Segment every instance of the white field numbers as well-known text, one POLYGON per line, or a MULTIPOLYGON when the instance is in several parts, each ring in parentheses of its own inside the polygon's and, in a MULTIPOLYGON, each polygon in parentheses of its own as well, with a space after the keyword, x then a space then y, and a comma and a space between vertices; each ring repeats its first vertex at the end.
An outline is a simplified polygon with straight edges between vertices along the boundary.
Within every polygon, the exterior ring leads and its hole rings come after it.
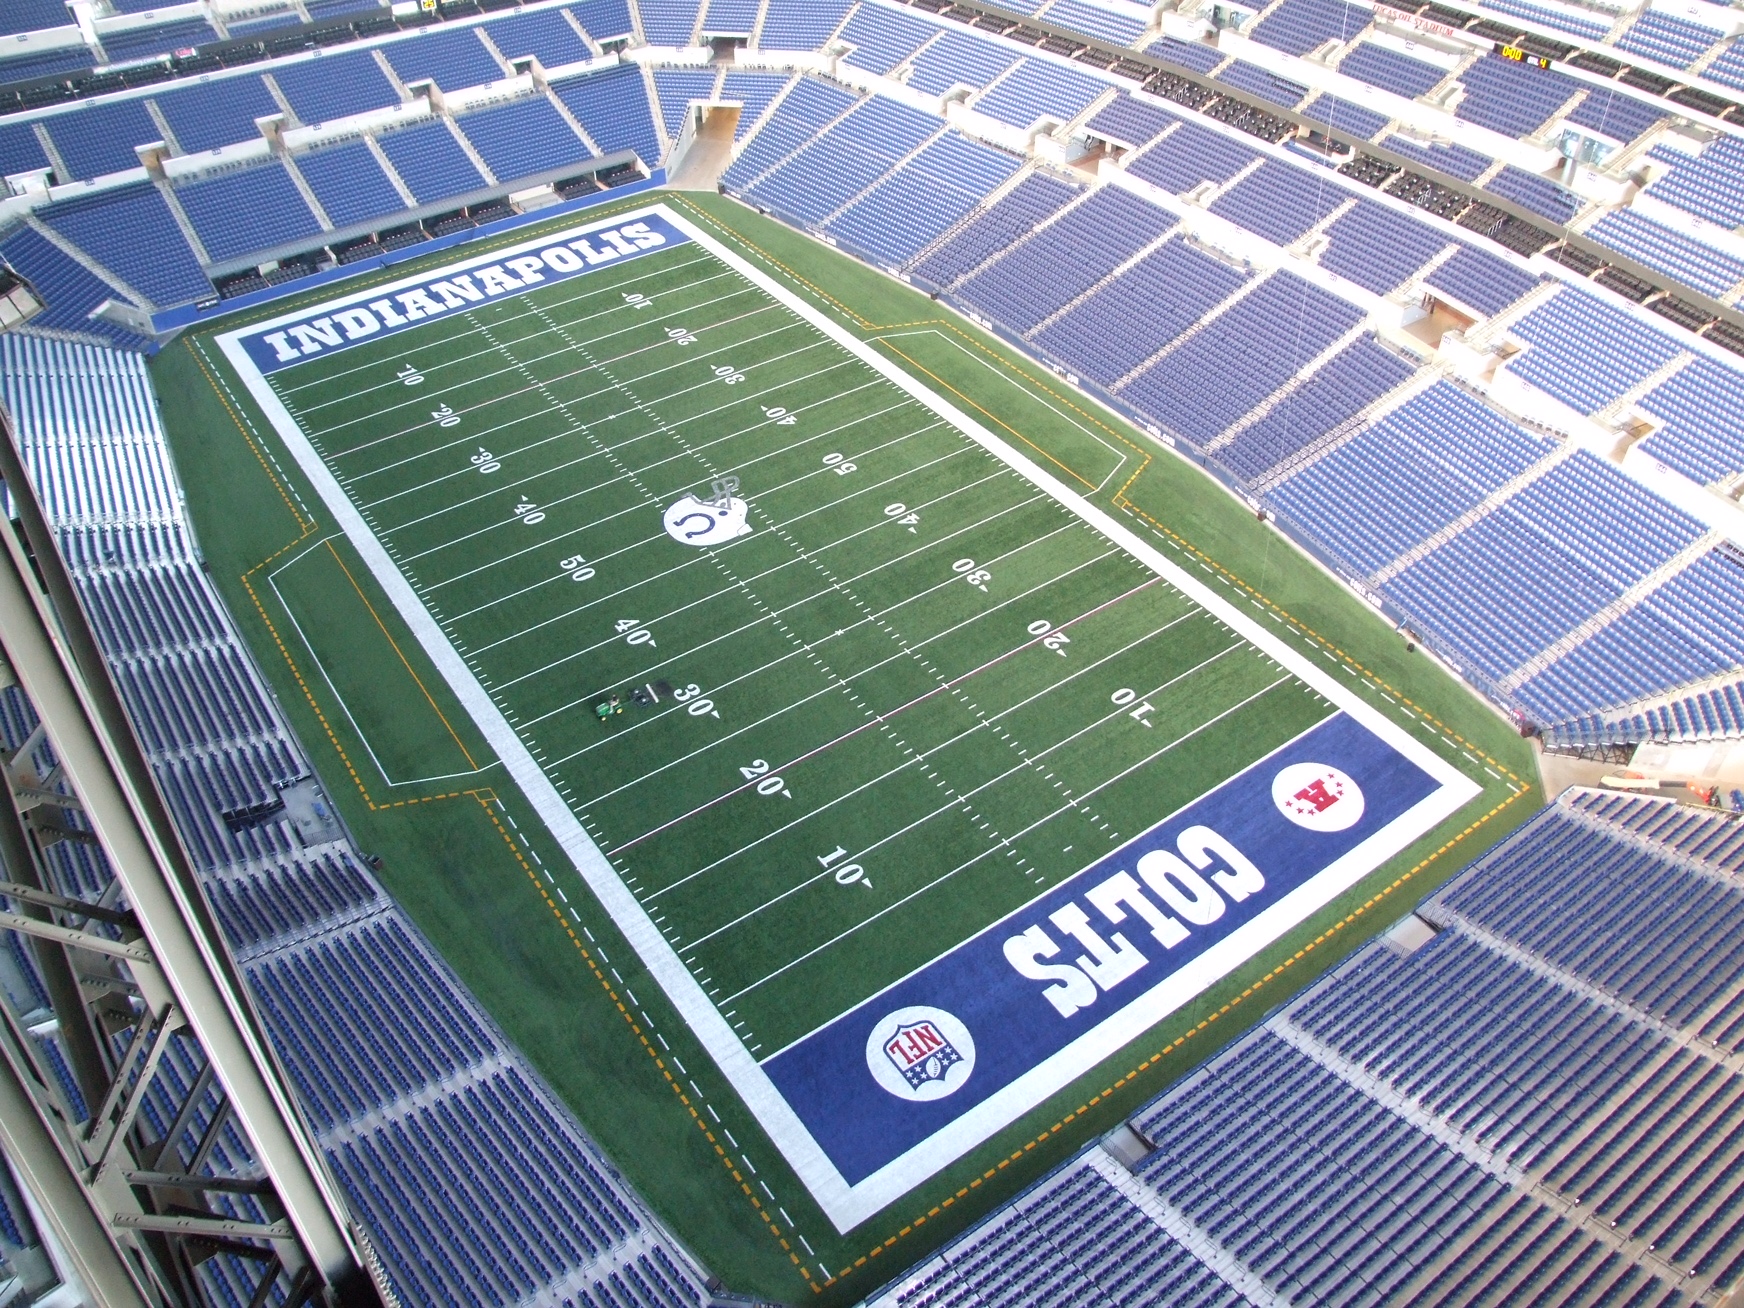
POLYGON ((847 856, 847 851, 839 845, 828 854, 818 856, 817 862, 827 871, 831 871, 836 884, 844 886, 859 884, 868 889, 872 889, 872 884, 862 865, 855 862, 844 863, 839 866, 832 866, 847 856))
POLYGON ((1065 646, 1070 645, 1070 639, 1064 631, 1055 631, 1049 620, 1040 619, 1028 625, 1027 630, 1032 636, 1040 637, 1042 646, 1056 653, 1061 657, 1067 657, 1065 646))
POLYGON ((952 571, 962 576, 967 583, 986 593, 988 583, 992 578, 991 572, 978 566, 973 559, 963 558, 952 563, 952 571))
POLYGON ((909 510, 907 506, 899 501, 886 506, 883 511, 886 516, 892 519, 899 525, 905 526, 911 534, 916 534, 917 526, 920 520, 919 512, 909 510))
POLYGON ((771 766, 766 760, 759 758, 753 760, 749 766, 742 766, 739 770, 746 781, 756 781, 754 789, 757 794, 767 797, 779 795, 791 800, 792 795, 781 775, 771 773, 771 766))
POLYGON ((714 376, 728 385, 733 385, 743 382, 745 378, 744 374, 730 365, 716 365, 712 370, 714 376))
POLYGON ((1155 711, 1154 706, 1147 700, 1139 700, 1138 694, 1133 689, 1122 687, 1111 694, 1111 702, 1118 707, 1133 705, 1135 700, 1139 701, 1126 715, 1148 729, 1153 725, 1146 718, 1155 711))
POLYGON ((673 698, 678 702, 684 704, 689 715, 695 717, 710 716, 718 720, 722 717, 711 699, 703 696, 698 685, 692 683, 673 692, 673 698))

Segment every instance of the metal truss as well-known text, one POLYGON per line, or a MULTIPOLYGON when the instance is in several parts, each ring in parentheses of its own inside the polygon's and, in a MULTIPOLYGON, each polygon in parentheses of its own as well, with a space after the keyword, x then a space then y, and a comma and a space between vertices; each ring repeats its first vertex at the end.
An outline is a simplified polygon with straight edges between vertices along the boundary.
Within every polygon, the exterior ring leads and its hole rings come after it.
POLYGON ((127 1308, 229 1304, 375 1306, 393 1301, 365 1269, 375 1262, 299 1114, 136 741, 16 453, 10 430, 0 416, 0 480, 10 519, 0 524, 0 1155, 0 1202, 18 1211, 8 1160, 55 1265, 0 1240, 0 1295, 10 1269, 30 1301, 57 1277, 96 1304, 127 1308))

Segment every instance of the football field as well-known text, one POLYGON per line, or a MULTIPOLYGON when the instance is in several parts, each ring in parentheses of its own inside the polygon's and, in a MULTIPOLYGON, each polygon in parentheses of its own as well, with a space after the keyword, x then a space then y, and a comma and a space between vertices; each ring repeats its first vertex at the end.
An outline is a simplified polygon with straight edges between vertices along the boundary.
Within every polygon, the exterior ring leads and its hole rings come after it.
POLYGON ((601 903, 838 1228, 862 1221, 1131 1040, 1473 798, 1477 787, 1204 585, 666 207, 655 205, 223 336, 219 342, 343 531, 573 864, 556 883, 601 903))

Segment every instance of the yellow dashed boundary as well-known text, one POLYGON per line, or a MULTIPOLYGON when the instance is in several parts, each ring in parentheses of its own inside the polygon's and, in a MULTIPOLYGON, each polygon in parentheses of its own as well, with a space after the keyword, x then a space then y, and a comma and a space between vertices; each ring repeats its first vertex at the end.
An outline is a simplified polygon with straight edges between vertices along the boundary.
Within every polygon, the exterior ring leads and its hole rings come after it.
MULTIPOLYGON (((494 807, 498 799, 491 790, 469 790, 381 804, 375 803, 253 588, 252 575, 314 533, 316 524, 305 519, 197 351, 193 351, 197 363, 302 530, 301 536, 242 576, 252 601, 368 808, 373 811, 466 796, 476 799, 661 1074, 776 1240, 815 1294, 858 1271, 1152 1067, 1327 943, 1529 792, 1530 787, 1502 762, 1494 759, 1339 647, 1132 502, 1127 494, 1154 461, 1154 455, 1072 397, 1012 362, 946 318, 881 325, 872 322, 703 209, 679 195, 666 194, 664 201, 678 204, 829 305, 866 332, 885 332, 924 327, 946 330, 1015 377, 1119 441, 1138 459, 1138 465, 1112 498, 1112 505, 1137 517, 1379 689, 1387 693, 1449 741, 1477 754, 1507 779, 1510 795, 1221 1007, 964 1186, 832 1275, 825 1272, 820 1285, 761 1201, 626 1004, 499 819, 494 807)), ((876 343, 1086 487, 1094 484, 889 342, 876 343)), ((362 286, 400 274, 387 270, 362 286)), ((640 195, 625 208, 653 202, 640 195)))
POLYGON ((766 1206, 759 1200, 733 1158, 720 1142, 629 1007, 619 995, 601 968, 593 951, 587 947, 500 820, 492 805, 497 801, 494 793, 486 790, 466 792, 477 799, 510 850, 538 891, 567 935, 686 1111, 712 1147, 723 1165, 814 1292, 820 1292, 825 1287, 817 1283, 766 1206))

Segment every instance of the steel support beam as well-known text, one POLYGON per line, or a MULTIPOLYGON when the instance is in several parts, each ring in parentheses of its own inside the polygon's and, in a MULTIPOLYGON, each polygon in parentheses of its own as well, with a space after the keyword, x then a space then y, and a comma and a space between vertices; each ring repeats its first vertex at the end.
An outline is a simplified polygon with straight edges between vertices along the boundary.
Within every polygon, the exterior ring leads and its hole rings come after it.
POLYGON ((9 423, 0 419, 0 470, 17 520, 0 525, 0 641, 18 681, 37 710, 64 776, 104 851, 152 961, 133 975, 148 1008, 161 1015, 173 1006, 196 1034, 260 1165, 273 1182, 276 1203, 296 1241, 280 1251, 292 1273, 311 1263, 334 1303, 376 1306, 381 1301, 351 1237, 344 1202, 305 1126, 235 968, 126 714, 15 447, 9 423))

